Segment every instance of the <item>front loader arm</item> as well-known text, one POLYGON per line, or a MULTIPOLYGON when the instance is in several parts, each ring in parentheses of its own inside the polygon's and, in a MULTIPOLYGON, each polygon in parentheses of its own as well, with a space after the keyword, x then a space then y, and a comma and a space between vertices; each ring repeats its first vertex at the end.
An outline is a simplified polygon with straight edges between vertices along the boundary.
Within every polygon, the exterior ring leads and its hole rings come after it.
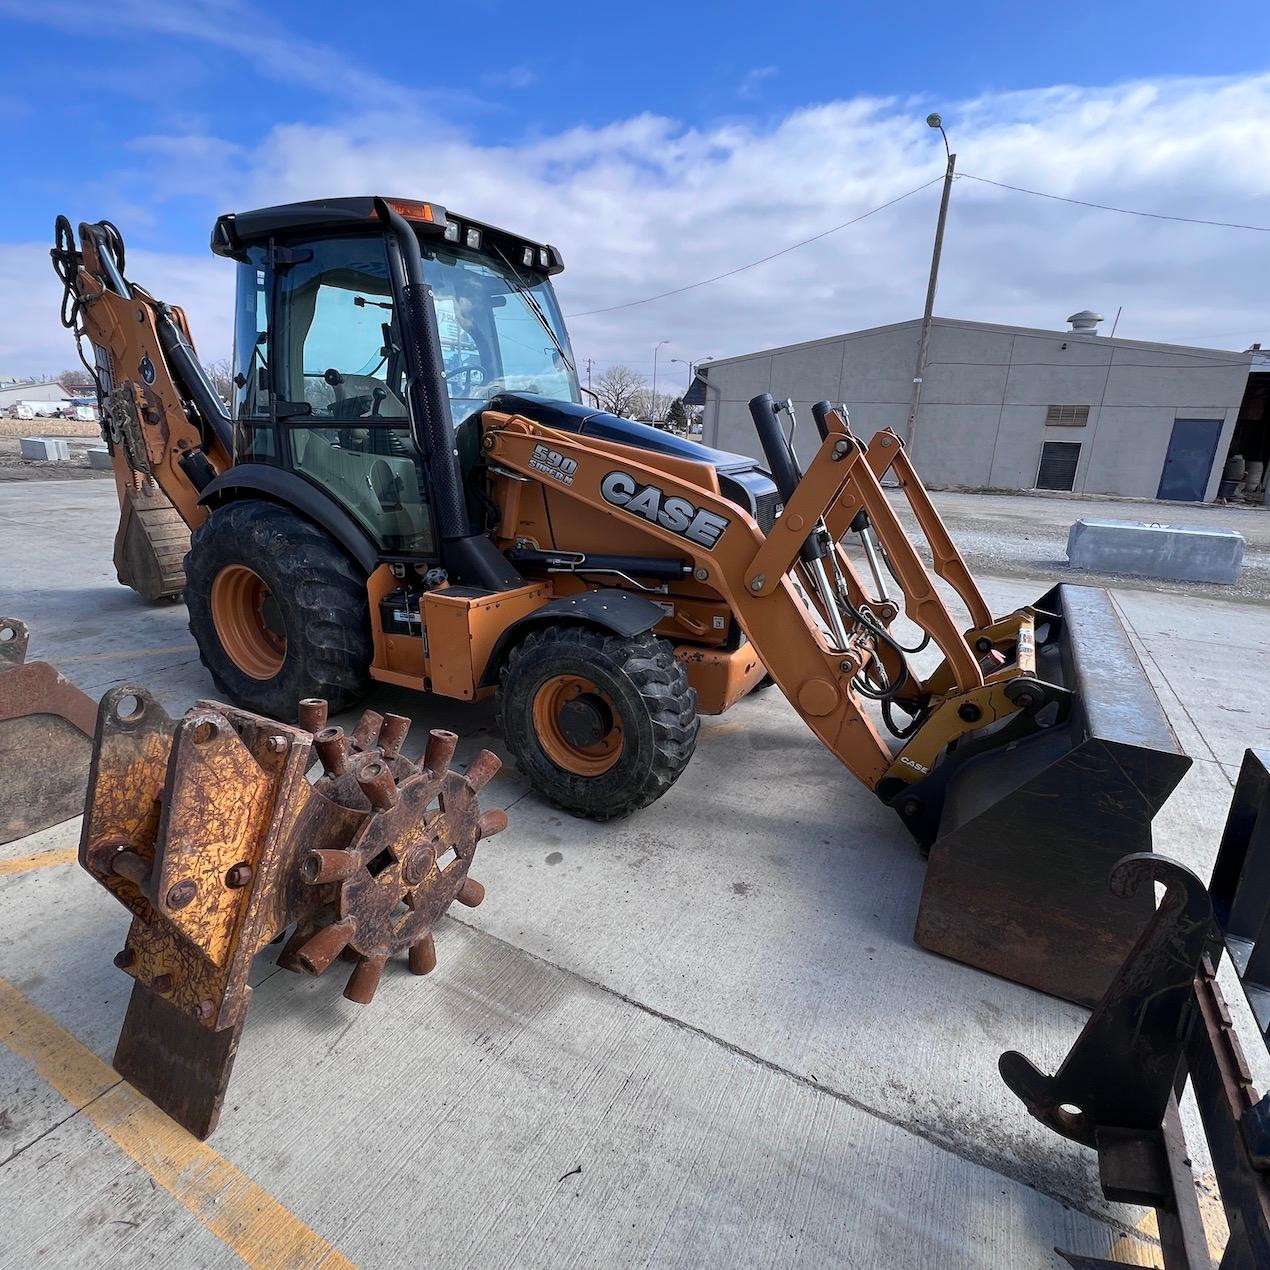
MULTIPOLYGON (((888 800, 929 775, 941 752, 958 738, 1017 713, 1033 680, 1031 609, 963 633, 882 491, 877 472, 889 466, 878 438, 866 448, 834 414, 828 434, 767 536, 748 513, 722 496, 712 481, 637 449, 553 430, 519 417, 488 413, 483 444, 487 459, 534 482, 543 479, 535 451, 549 448, 572 477, 565 489, 552 489, 633 525, 690 559, 695 579, 719 592, 771 675, 811 729, 862 782, 888 800), (818 526, 849 525, 860 511, 866 512, 904 591, 905 613, 945 655, 942 665, 925 680, 866 621, 853 621, 843 641, 832 620, 850 609, 829 613, 821 580, 831 570, 858 610, 863 586, 835 542, 829 570, 816 571, 803 546, 818 526), (895 685, 897 660, 903 664, 908 686, 894 696, 916 719, 895 744, 884 738, 866 707, 866 670, 875 660, 895 685), (986 654, 1007 649, 998 669, 986 654)), ((939 564, 976 618, 990 615, 942 526, 925 519, 922 527, 938 541, 939 564)), ((924 492, 911 468, 903 466, 909 495, 920 503, 924 492)), ((901 443, 893 433, 878 434, 898 449, 901 443)))
POLYGON ((554 431, 525 419, 488 414, 484 446, 486 458, 535 481, 542 478, 533 464, 535 447, 547 440, 552 451, 576 463, 567 495, 631 523, 691 560, 696 579, 720 592, 771 675, 816 735, 870 788, 875 788, 892 764, 891 749, 868 715, 859 709, 847 685, 859 666, 829 646, 792 577, 781 572, 759 596, 745 583, 753 561, 768 540, 751 516, 713 490, 671 470, 648 465, 646 453, 614 445, 594 446, 573 434, 554 431), (665 519, 698 532, 695 539, 639 512, 617 502, 629 492, 654 490, 660 507, 675 511, 665 519))

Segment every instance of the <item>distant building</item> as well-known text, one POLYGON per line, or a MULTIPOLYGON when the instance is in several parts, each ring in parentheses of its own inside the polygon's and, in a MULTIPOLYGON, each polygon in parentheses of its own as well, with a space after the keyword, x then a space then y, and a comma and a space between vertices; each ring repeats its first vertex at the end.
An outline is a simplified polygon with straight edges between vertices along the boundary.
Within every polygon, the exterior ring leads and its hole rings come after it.
POLYGON ((0 413, 6 413, 9 408, 23 401, 50 401, 69 400, 74 394, 57 381, 21 381, 9 379, 0 379, 0 413))
MULTIPOLYGON (((1098 315, 1087 310, 1070 317, 1071 330, 1057 331, 934 318, 913 448, 914 461, 927 484, 948 488, 1041 489, 1206 502, 1216 497, 1238 418, 1245 459, 1270 458, 1270 422, 1240 410, 1262 376, 1249 374, 1254 351, 1240 353, 1100 336, 1098 315)), ((822 398, 848 406, 854 430, 866 439, 885 426, 905 435, 921 324, 915 320, 705 363, 693 388, 704 397, 704 443, 723 449, 759 455, 747 401, 762 392, 794 400, 800 422, 795 445, 805 461, 818 443, 809 405, 822 398)))

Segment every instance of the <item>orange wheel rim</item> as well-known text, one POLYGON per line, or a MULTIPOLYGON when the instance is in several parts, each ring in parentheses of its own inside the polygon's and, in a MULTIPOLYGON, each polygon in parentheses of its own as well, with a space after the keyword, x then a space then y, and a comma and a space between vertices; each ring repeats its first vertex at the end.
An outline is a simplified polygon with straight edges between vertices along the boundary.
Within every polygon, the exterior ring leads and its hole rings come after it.
POLYGON ((621 721, 610 698, 591 681, 581 676, 565 674, 552 677, 541 685, 533 699, 533 720, 536 733, 547 756, 558 766, 576 775, 587 777, 598 777, 613 767, 621 755, 624 742, 621 721))
POLYGON ((286 653, 286 637, 271 624, 269 610, 273 598, 266 584, 255 572, 243 565, 231 565, 221 570, 213 580, 210 597, 213 623, 222 646, 235 665, 245 674, 257 680, 271 680, 282 668, 286 653))

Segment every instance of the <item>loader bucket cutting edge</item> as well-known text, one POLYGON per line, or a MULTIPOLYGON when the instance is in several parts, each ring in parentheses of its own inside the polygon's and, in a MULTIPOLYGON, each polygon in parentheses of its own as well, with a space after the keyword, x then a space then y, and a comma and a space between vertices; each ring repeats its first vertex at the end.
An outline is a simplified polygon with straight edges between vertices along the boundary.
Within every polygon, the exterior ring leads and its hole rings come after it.
POLYGON ((936 772, 943 803, 922 894, 914 938, 926 948, 1031 987, 1088 1006, 1098 1001, 1155 909, 1150 887, 1127 901, 1110 895, 1106 881, 1115 862, 1127 854, 1152 850, 1151 820, 1190 767, 1105 589, 1059 585, 1036 602, 1035 609, 1054 615, 1047 638, 1038 632, 1038 677, 1073 693, 1066 720, 958 761, 954 752, 936 772))
POLYGON ((28 629, 17 619, 0 618, 0 846, 82 814, 96 710, 93 701, 47 662, 27 662, 28 629))

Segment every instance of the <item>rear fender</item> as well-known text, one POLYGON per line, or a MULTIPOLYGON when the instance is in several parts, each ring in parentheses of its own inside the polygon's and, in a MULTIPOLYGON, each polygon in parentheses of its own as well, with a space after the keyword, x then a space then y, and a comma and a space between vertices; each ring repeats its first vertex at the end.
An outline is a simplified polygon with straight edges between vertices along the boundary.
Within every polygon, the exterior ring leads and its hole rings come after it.
POLYGON ((267 465, 249 463, 236 465, 207 485, 199 499, 201 505, 214 508, 234 499, 263 497, 292 508, 331 536, 369 576, 380 565, 380 552, 370 537, 338 502, 323 490, 294 473, 267 465))

